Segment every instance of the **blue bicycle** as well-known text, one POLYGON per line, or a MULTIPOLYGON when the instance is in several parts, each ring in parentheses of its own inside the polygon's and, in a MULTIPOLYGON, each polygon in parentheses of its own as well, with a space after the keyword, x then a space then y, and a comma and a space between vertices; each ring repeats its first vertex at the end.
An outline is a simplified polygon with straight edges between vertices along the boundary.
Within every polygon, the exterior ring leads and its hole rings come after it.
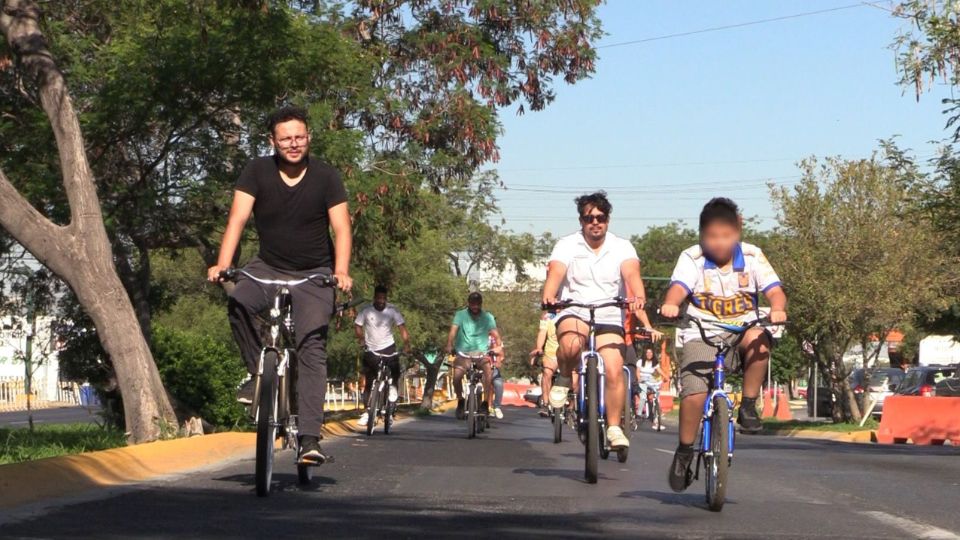
MULTIPOLYGON (((585 478, 588 483, 597 483, 599 458, 607 459, 612 449, 606 435, 605 373, 603 360, 596 347, 596 329, 595 314, 596 310, 609 307, 624 309, 629 306, 629 299, 617 297, 609 301, 591 304, 575 302, 571 300, 561 300, 554 304, 543 304, 542 309, 548 311, 559 311, 571 307, 587 309, 589 313, 588 325, 589 329, 587 345, 582 351, 579 372, 580 387, 576 402, 576 424, 580 441, 585 444, 585 478)), ((624 399, 624 413, 621 417, 621 427, 625 428, 630 409, 628 399, 624 399)), ((622 448, 617 450, 618 461, 622 463, 627 461, 629 448, 622 448)), ((626 398, 630 396, 629 370, 624 366, 627 381, 626 398)))
POLYGON ((739 345, 749 329, 758 326, 772 326, 768 319, 760 318, 742 324, 717 321, 703 321, 688 315, 682 315, 676 322, 681 326, 692 323, 698 328, 704 342, 717 349, 713 370, 713 378, 707 400, 705 401, 700 426, 699 449, 694 479, 699 479, 699 471, 702 463, 706 479, 706 498, 709 508, 713 511, 720 511, 724 505, 728 471, 734 455, 734 423, 731 414, 733 402, 724 389, 726 369, 725 362, 727 355, 739 345), (703 325, 709 325, 711 330, 718 331, 711 338, 703 325))

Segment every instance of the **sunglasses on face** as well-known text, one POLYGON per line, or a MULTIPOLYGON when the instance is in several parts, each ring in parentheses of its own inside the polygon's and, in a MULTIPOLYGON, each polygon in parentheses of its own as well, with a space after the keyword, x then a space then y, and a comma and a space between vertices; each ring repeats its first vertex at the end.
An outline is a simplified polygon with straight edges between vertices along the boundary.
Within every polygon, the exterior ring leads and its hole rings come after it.
POLYGON ((595 222, 601 224, 606 224, 609 220, 609 216, 605 214, 592 214, 590 215, 580 215, 580 221, 584 224, 590 224, 595 222))

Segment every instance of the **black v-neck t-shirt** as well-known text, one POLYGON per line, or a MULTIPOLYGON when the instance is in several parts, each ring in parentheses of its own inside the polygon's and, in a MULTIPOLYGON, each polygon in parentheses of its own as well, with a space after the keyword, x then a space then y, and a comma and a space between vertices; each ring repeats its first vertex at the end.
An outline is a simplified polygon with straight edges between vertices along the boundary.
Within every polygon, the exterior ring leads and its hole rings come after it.
POLYGON ((256 198, 253 209, 256 228, 260 239, 259 257, 268 265, 283 270, 306 270, 321 267, 334 268, 334 252, 330 229, 328 210, 332 207, 347 201, 347 193, 338 171, 332 167, 307 156, 308 164, 304 177, 294 186, 288 186, 280 176, 277 156, 267 156, 252 160, 241 173, 235 188, 256 198))

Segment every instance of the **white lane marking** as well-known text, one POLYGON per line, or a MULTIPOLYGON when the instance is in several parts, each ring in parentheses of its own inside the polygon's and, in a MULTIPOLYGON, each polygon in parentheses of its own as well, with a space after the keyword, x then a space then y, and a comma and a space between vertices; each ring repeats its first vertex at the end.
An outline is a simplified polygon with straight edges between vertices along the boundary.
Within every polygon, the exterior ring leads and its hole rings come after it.
POLYGON ((670 455, 674 455, 674 451, 657 448, 654 448, 655 452, 656 451, 670 455))
POLYGON ((960 540, 960 535, 950 531, 920 522, 914 521, 880 511, 861 511, 860 514, 867 516, 889 526, 900 530, 911 538, 935 540, 960 540))

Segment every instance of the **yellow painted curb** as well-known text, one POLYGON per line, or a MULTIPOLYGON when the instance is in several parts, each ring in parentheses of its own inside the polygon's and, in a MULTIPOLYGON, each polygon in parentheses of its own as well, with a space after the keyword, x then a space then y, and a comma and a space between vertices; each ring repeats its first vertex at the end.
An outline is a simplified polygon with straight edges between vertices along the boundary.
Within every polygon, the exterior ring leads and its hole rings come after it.
POLYGON ((772 432, 773 435, 792 437, 835 441, 839 442, 860 443, 871 443, 876 441, 876 432, 871 430, 863 430, 843 432, 834 432, 797 428, 793 429, 780 430, 772 432))
MULTIPOLYGON (((229 460, 252 457, 255 452, 256 433, 228 432, 189 438, 155 442, 81 454, 62 456, 0 466, 0 509, 76 494, 100 487, 128 484, 206 467, 229 460)), ((361 432, 354 419, 329 422, 324 425, 324 435, 334 437, 346 436, 361 432)), ((439 411, 449 410, 451 402, 440 406, 439 411)))

